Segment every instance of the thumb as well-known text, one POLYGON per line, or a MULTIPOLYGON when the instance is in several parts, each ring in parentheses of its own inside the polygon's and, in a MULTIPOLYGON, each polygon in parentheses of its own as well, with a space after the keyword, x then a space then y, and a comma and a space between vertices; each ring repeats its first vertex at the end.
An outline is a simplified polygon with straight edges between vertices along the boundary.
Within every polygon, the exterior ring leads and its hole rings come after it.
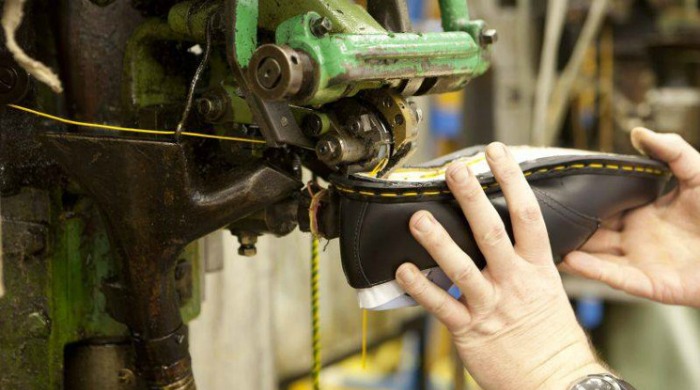
POLYGON ((680 136, 674 133, 660 134, 644 128, 639 127, 633 129, 631 135, 631 140, 634 147, 642 153, 659 160, 668 164, 674 174, 681 184, 694 185, 700 184, 700 154, 680 136))

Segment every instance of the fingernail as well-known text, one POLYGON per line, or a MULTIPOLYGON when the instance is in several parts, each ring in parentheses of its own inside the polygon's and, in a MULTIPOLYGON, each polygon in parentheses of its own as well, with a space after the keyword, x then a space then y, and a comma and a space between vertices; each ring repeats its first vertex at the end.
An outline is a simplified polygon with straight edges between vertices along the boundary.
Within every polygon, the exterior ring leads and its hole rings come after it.
POLYGON ((639 152, 644 155, 646 155, 646 151, 645 151, 640 139, 645 133, 651 135, 655 134, 654 132, 648 129, 640 127, 632 129, 631 138, 631 142, 634 148, 639 152))
POLYGON ((414 271, 412 267, 406 264, 400 266, 397 272, 397 279, 403 284, 408 284, 412 283, 415 278, 415 276, 414 271))
POLYGON ((453 163, 448 168, 449 172, 448 173, 449 178, 455 183, 462 184, 466 182, 469 176, 469 170, 467 166, 460 163, 453 163))
POLYGON ((421 215, 415 222, 414 225, 417 231, 424 233, 428 231, 432 226, 433 223, 430 214, 424 212, 421 215))
POLYGON ((505 156, 506 152, 505 145, 499 142, 494 142, 489 145, 488 146, 486 150, 488 156, 495 159, 498 158, 505 156))

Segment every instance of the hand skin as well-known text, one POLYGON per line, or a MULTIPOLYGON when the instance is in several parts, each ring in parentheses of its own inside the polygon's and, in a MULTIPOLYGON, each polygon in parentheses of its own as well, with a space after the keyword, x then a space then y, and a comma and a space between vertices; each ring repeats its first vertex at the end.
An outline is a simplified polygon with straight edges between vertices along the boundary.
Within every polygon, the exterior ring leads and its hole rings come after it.
POLYGON ((568 390, 573 383, 586 375, 608 372, 596 359, 585 334, 577 322, 562 285, 561 279, 553 262, 547 232, 537 200, 509 151, 501 143, 493 143, 486 148, 487 160, 504 193, 510 211, 516 245, 511 243, 501 219, 483 191, 477 179, 464 164, 453 164, 448 167, 446 176, 447 184, 459 203, 472 229, 479 247, 487 260, 487 267, 481 272, 428 211, 418 211, 410 220, 410 230, 417 241, 421 243, 450 278, 462 290, 463 296, 457 300, 425 278, 412 263, 404 263, 396 272, 397 280, 407 293, 444 324, 451 333, 458 352, 465 366, 482 388, 487 390, 538 389, 568 390))
POLYGON ((700 307, 700 154, 677 134, 658 134, 644 128, 637 128, 632 131, 632 143, 639 151, 668 164, 678 181, 678 187, 651 204, 628 212, 605 223, 580 250, 569 254, 561 266, 562 270, 600 281, 630 294, 665 303, 700 307))

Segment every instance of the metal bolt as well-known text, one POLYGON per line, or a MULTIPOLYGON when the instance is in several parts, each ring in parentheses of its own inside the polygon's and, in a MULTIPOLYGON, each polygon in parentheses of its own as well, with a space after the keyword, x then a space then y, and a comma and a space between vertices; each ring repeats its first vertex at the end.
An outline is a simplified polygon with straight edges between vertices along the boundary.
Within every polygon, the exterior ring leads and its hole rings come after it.
POLYGON ((7 93, 12 91, 15 87, 17 83, 17 79, 18 75, 17 76, 16 70, 10 67, 0 67, 0 93, 7 93))
POLYGON ((238 235, 238 240, 240 245, 238 249, 239 255, 247 257, 251 257, 257 255, 257 249, 255 244, 257 243, 257 235, 253 233, 247 233, 243 232, 238 235))
POLYGON ((348 127, 349 131, 353 134, 358 135, 361 133, 362 129, 362 125, 361 118, 357 117, 353 117, 349 120, 348 125, 348 127))
POLYGON ((323 160, 327 161, 336 159, 340 153, 341 147, 338 140, 335 138, 324 140, 318 143, 316 149, 318 157, 323 160))
POLYGON ((320 116, 315 114, 309 114, 304 117, 302 123, 302 128, 304 132, 307 136, 319 136, 323 130, 323 124, 322 120, 320 116))
POLYGON ((317 37, 322 37, 327 34, 332 30, 332 23, 329 19, 325 17, 321 17, 312 21, 310 27, 312 34, 317 37))
POLYGON ((497 30, 493 29, 488 29, 481 32, 479 39, 482 46, 488 46, 493 44, 497 42, 498 38, 497 30))
POLYGON ((257 77, 259 82, 261 86, 268 89, 272 89, 276 87, 279 83, 281 79, 282 74, 282 70, 280 65, 276 59, 269 57, 263 60, 257 71, 257 77))

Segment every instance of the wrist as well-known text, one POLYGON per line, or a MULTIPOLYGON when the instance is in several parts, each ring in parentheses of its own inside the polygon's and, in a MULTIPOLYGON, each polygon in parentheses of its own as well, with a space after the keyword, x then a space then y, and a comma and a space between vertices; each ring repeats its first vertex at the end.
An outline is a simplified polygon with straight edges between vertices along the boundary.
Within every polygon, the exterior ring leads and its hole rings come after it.
POLYGON ((541 374, 536 389, 569 390, 576 381, 588 375, 595 374, 608 374, 611 372, 597 360, 587 340, 573 344, 563 350, 539 367, 536 373, 541 374))

